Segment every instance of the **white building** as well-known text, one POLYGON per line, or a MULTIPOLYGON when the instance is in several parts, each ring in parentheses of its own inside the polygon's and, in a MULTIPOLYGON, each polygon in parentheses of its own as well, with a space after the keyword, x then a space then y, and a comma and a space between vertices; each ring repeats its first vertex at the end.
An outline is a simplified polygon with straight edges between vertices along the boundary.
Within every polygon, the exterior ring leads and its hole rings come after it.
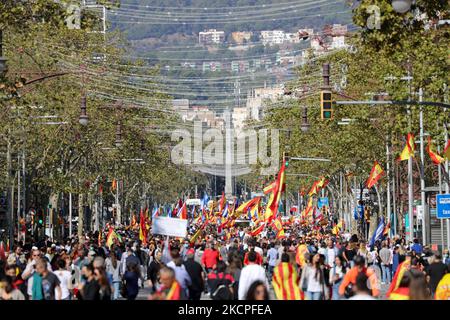
POLYGON ((247 98, 246 106, 247 114, 248 119, 261 120, 263 116, 263 109, 262 111, 264 101, 267 100, 274 101, 283 96, 284 96, 284 89, 281 85, 276 87, 272 87, 258 88, 253 89, 248 93, 247 98))
POLYGON ((346 47, 345 40, 345 36, 335 36, 332 38, 332 42, 330 48, 333 49, 339 49, 344 48, 346 47))
POLYGON ((269 45, 282 44, 286 39, 285 32, 282 30, 272 30, 268 31, 261 31, 261 40, 264 46, 265 45, 269 45))
POLYGON ((247 108, 245 107, 241 107, 239 108, 234 108, 232 114, 232 119, 233 127, 238 131, 242 130, 243 129, 245 125, 245 121, 248 119, 247 108))
POLYGON ((202 45, 209 45, 220 44, 224 42, 225 40, 225 32, 223 31, 218 31, 215 29, 210 29, 199 33, 199 43, 202 45))

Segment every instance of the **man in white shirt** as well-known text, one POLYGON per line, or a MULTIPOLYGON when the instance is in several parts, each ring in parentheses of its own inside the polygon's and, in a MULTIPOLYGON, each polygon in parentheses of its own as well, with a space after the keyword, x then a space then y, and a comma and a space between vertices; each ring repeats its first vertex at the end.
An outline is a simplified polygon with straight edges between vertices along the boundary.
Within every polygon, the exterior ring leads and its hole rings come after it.
MULTIPOLYGON (((27 293, 31 299, 32 294, 33 280, 33 275, 36 271, 36 262, 40 259, 41 255, 41 253, 37 248, 33 248, 32 252, 31 253, 32 257, 32 261, 28 263, 25 269, 22 274, 22 279, 27 282, 27 293)), ((52 269, 50 263, 47 262, 47 268, 51 273, 52 269)))
POLYGON ((334 265, 335 258, 337 255, 338 251, 336 247, 335 248, 333 242, 330 238, 330 240, 328 240, 328 244, 325 255, 326 260, 326 264, 333 268, 334 265))
POLYGON ((256 252, 251 250, 248 254, 248 258, 249 264, 242 269, 240 277, 239 282, 238 296, 239 300, 245 300, 248 290, 254 282, 259 280, 265 283, 266 287, 269 288, 267 279, 265 269, 256 263, 256 252))

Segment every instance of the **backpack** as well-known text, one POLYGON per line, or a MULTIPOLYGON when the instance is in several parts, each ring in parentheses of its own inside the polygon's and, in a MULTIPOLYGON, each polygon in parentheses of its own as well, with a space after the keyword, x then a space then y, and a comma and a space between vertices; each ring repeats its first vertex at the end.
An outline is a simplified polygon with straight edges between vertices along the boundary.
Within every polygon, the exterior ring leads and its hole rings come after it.
POLYGON ((212 300, 232 300, 234 299, 234 295, 230 287, 231 286, 226 285, 225 282, 225 275, 221 278, 220 279, 218 273, 216 273, 217 275, 217 279, 218 281, 216 289, 212 292, 211 292, 210 296, 212 300))

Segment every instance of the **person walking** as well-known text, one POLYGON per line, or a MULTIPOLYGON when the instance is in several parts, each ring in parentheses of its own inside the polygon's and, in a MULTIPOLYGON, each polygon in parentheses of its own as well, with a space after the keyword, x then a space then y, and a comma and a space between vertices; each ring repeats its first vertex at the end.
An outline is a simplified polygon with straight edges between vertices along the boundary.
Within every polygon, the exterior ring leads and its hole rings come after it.
POLYGON ((390 266, 392 258, 392 254, 390 249, 387 246, 387 242, 383 240, 381 249, 379 252, 380 261, 382 273, 382 284, 390 284, 391 280, 391 275, 390 266))
POLYGON ((60 283, 61 291, 61 300, 71 300, 72 292, 72 277, 70 272, 66 268, 66 261, 60 258, 57 262, 58 270, 53 273, 58 277, 60 283))
POLYGON ((245 300, 248 291, 253 282, 260 280, 268 287, 268 283, 265 271, 263 267, 256 263, 256 259, 257 261, 257 256, 256 252, 252 250, 252 251, 248 252, 248 264, 241 270, 241 274, 239 279, 238 298, 240 300, 245 300))
POLYGON ((434 260, 426 269, 426 273, 428 280, 428 285, 431 292, 431 295, 434 296, 439 282, 449 271, 449 269, 447 265, 442 262, 442 256, 438 253, 434 255, 434 260))
POLYGON ((339 300, 341 299, 341 295, 339 293, 339 287, 341 283, 342 282, 347 270, 346 268, 344 259, 340 256, 336 256, 334 263, 334 266, 331 268, 330 273, 330 278, 329 282, 332 286, 332 300, 339 300))
POLYGON ((113 293, 112 300, 118 300, 120 296, 120 286, 121 282, 120 271, 120 264, 114 251, 110 251, 109 257, 107 257, 105 261, 106 269, 107 274, 111 277, 112 281, 113 293))
POLYGON ((186 261, 184 261, 184 266, 191 279, 191 284, 192 285, 188 286, 189 292, 189 300, 193 300, 196 301, 200 300, 202 293, 204 289, 204 280, 205 276, 201 264, 195 261, 195 250, 191 248, 186 253, 186 261))
POLYGON ((327 300, 328 296, 328 291, 326 287, 324 272, 320 262, 321 262, 320 254, 315 254, 311 256, 310 261, 305 267, 302 272, 300 284, 302 288, 306 289, 306 300, 327 300))

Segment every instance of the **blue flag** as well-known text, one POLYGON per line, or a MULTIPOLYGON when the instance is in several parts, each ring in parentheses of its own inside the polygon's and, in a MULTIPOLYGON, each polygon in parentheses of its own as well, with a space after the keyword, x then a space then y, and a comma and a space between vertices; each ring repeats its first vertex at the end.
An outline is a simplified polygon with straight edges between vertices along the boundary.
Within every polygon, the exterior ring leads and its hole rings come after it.
POLYGON ((205 191, 205 194, 202 200, 201 201, 201 210, 202 208, 202 211, 205 206, 206 208, 209 201, 209 197, 205 191))
POLYGON ((382 215, 380 222, 371 239, 369 245, 372 247, 375 243, 378 240, 382 238, 384 229, 385 227, 384 217, 382 215))

